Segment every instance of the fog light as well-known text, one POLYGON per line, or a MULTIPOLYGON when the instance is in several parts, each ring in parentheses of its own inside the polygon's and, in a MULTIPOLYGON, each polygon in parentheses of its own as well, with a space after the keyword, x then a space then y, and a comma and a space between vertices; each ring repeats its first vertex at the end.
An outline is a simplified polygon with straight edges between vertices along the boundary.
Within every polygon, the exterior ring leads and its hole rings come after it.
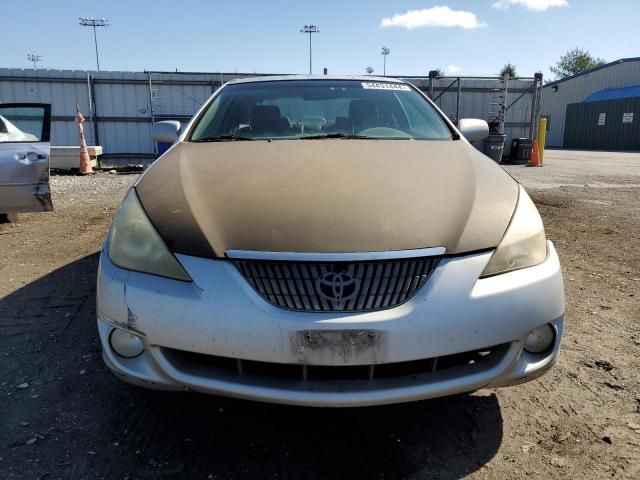
POLYGON ((127 358, 133 358, 138 356, 144 352, 144 345, 139 337, 123 330, 119 329, 115 329, 110 333, 109 341, 111 348, 120 356, 127 358))
POLYGON ((554 342, 555 332, 551 325, 546 324, 531 331, 526 339, 524 349, 531 353, 540 353, 550 348, 554 342))

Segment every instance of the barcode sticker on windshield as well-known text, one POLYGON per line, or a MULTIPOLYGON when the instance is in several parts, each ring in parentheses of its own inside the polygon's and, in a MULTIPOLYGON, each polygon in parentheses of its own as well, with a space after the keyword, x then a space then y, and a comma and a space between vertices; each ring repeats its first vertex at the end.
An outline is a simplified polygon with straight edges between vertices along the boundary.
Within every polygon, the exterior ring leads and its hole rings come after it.
POLYGON ((409 91, 411 90, 408 85, 393 83, 366 82, 362 82, 362 87, 366 89, 392 90, 409 91))

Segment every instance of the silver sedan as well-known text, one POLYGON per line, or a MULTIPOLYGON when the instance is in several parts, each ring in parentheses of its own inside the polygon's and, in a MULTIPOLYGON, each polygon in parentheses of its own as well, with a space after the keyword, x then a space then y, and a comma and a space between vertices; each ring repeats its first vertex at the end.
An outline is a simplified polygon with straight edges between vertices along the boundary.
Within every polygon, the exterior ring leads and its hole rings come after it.
POLYGON ((191 390, 248 399, 309 406, 362 406, 410 401, 524 382, 544 374, 558 359, 564 316, 564 291, 559 259, 531 199, 518 183, 468 142, 488 135, 486 122, 464 118, 456 128, 417 88, 395 79, 366 77, 273 77, 233 81, 217 91, 183 130, 176 121, 156 124, 154 138, 174 145, 149 168, 124 198, 102 249, 98 279, 98 328, 107 365, 125 381, 156 389, 191 390))

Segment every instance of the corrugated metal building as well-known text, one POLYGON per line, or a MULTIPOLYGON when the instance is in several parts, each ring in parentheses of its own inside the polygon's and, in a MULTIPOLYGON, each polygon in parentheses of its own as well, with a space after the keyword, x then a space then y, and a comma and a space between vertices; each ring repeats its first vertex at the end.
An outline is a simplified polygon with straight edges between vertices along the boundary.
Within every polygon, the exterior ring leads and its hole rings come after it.
POLYGON ((188 121, 194 113, 220 85, 231 79, 257 75, 238 73, 221 73, 92 71, 13 69, 0 68, 0 102, 39 102, 52 104, 52 145, 74 145, 78 143, 78 133, 75 121, 75 109, 77 103, 86 118, 85 131, 88 144, 103 145, 103 160, 135 160, 156 157, 156 147, 151 138, 151 127, 154 122, 169 119, 188 121))
MULTIPOLYGON (((608 141, 582 143, 576 136, 587 138, 591 124, 601 127, 606 125, 598 125, 599 117, 600 111, 593 117, 591 110, 596 102, 587 102, 593 105, 582 107, 568 107, 573 104, 580 104, 598 92, 603 102, 607 100, 607 90, 640 86, 640 57, 618 60, 576 75, 544 85, 541 96, 541 115, 548 117, 546 144, 550 147, 602 149, 634 149, 628 147, 626 141, 612 143, 608 141), (589 116, 570 113, 568 118, 567 111, 577 112, 583 108, 583 113, 590 112, 589 116), (564 134, 568 127, 568 137, 564 134), (584 135, 576 132, 584 130, 584 135), (565 145, 565 137, 569 143, 565 145)), ((632 112, 621 112, 619 123, 612 118, 617 110, 613 109, 608 123, 610 130, 623 128, 630 130, 629 125, 636 125, 640 120, 637 113, 631 122, 622 123, 622 114, 632 112)), ((597 138, 610 140, 610 136, 602 135, 598 132, 597 138)), ((624 108, 620 102, 615 108, 624 108)), ((621 134, 619 138, 624 139, 627 135, 621 134)), ((633 98, 627 98, 631 106, 633 98)))
POLYGON ((639 86, 605 90, 592 95, 583 102, 570 104, 567 107, 566 121, 563 144, 565 148, 578 149, 623 150, 640 150, 640 84, 639 86))
MULTIPOLYGON (((259 75, 246 73, 89 71, 12 69, 0 68, 0 102, 40 102, 52 104, 52 144, 57 146, 78 144, 78 134, 75 118, 75 108, 78 103, 87 120, 85 132, 89 144, 102 145, 104 154, 100 157, 106 164, 121 163, 155 158, 159 151, 150 136, 153 122, 170 119, 186 122, 218 87, 231 79, 259 75)), ((502 79, 494 77, 452 77, 434 78, 432 86, 428 77, 400 77, 405 79, 427 93, 431 93, 435 101, 452 120, 465 117, 483 118, 490 122, 495 119, 501 101, 506 105, 505 130, 507 137, 505 153, 509 153, 511 138, 526 137, 531 135, 538 90, 534 78, 521 78, 509 81, 506 98, 502 98, 504 86, 502 79)))

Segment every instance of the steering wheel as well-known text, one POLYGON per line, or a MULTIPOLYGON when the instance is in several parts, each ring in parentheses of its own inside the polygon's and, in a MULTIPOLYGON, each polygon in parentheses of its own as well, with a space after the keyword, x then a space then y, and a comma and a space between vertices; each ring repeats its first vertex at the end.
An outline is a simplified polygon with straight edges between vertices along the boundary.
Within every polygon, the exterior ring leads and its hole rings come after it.
POLYGON ((412 136, 403 131, 398 129, 387 127, 371 127, 358 132, 359 135, 375 137, 395 137, 410 138, 412 136))

